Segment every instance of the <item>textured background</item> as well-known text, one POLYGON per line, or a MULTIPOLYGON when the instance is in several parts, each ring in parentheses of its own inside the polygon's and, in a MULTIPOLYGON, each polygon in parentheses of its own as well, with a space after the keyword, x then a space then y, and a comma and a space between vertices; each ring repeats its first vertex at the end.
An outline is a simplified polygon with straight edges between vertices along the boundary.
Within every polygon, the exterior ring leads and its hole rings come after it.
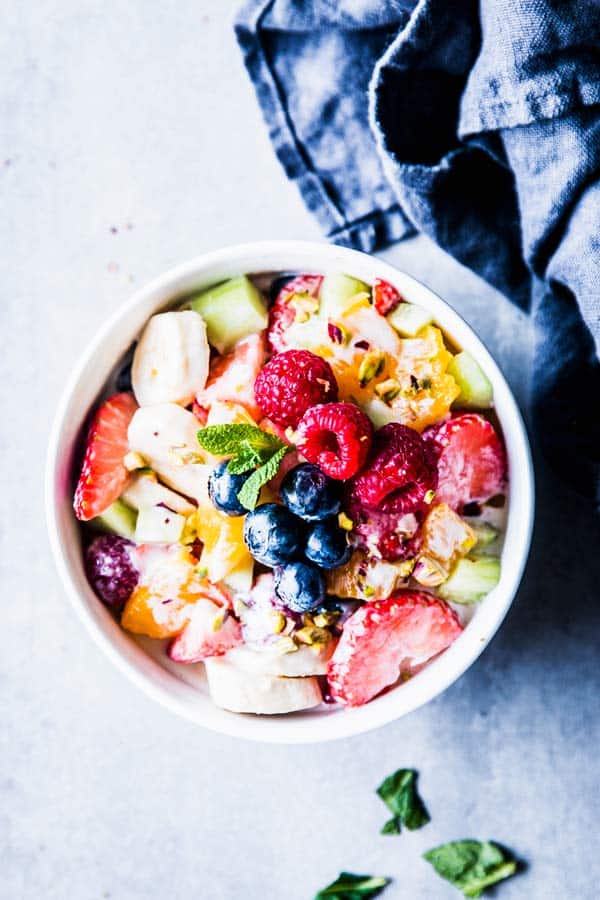
MULTIPOLYGON (((42 478, 47 435, 56 402, 72 363, 101 321, 135 288, 178 261, 219 245, 255 238, 318 238, 317 230, 273 157, 229 27, 234 3, 115 1, 9 3, 0 33, 0 325, 2 613, 1 692, 0 897, 12 900, 130 900, 201 897, 205 900, 308 900, 342 868, 395 876, 388 900, 458 897, 420 858, 420 851, 443 841, 467 836, 490 837, 512 847, 527 863, 526 872, 497 890, 503 900, 593 900, 598 896, 599 642, 597 524, 578 500, 565 495, 538 463, 538 513, 534 548, 524 584, 502 631, 473 668, 433 704, 378 732, 321 747, 268 747, 219 737, 177 719, 148 701, 101 657, 67 606, 49 555, 42 512, 42 478), (387 813, 372 791, 389 771, 405 765, 418 767, 433 822, 419 833, 383 838, 377 832, 387 813)), ((523 403, 527 394, 528 324, 480 282, 423 240, 414 240, 384 256, 431 284, 459 309, 488 343, 523 403)))

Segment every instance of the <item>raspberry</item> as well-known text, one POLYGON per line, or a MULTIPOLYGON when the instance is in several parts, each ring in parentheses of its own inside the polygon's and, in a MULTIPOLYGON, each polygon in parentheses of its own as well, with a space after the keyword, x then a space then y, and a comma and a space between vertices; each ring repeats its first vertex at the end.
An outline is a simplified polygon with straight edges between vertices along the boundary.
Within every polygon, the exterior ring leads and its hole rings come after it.
POLYGON ((315 406, 306 412, 298 425, 297 444, 299 452, 309 461, 319 466, 325 474, 334 479, 343 480, 353 477, 364 465, 371 445, 372 433, 372 425, 370 420, 358 407, 351 403, 331 403, 315 406))
POLYGON ((307 350, 288 350, 273 357, 259 373, 254 384, 254 393, 257 403, 265 415, 279 426, 295 428, 305 412, 314 405, 336 400, 338 389, 334 374, 328 362, 307 350))
POLYGON ((85 566, 88 579, 95 592, 104 603, 110 607, 118 609, 124 605, 136 588, 139 578, 139 572, 133 560, 134 543, 110 533, 95 538, 85 552, 85 566))
POLYGON ((409 427, 398 423, 390 423, 376 432, 367 468, 354 481, 350 490, 350 499, 371 510, 402 515, 419 512, 423 506, 427 493, 436 488, 437 474, 432 455, 418 433, 409 427))
POLYGON ((408 673, 445 649, 461 634, 462 628, 456 615, 447 604, 425 592, 405 591, 393 595, 386 599, 367 603, 354 612, 344 626, 341 637, 328 666, 328 681, 333 699, 348 706, 360 706, 397 681, 401 673, 408 673))
POLYGON ((394 286, 380 278, 376 278, 373 283, 372 288, 373 303, 377 311, 384 316, 395 309, 402 301, 402 297, 398 291, 394 286))
POLYGON ((313 297, 317 297, 323 278, 319 275, 300 275, 285 284, 278 293, 276 300, 270 311, 267 338, 270 349, 274 352, 281 352, 286 349, 285 333, 295 320, 295 310, 288 302, 294 294, 308 294, 313 297))
POLYGON ((454 510, 460 512, 466 504, 484 502, 505 489, 506 458, 503 446, 493 426, 482 415, 466 413, 454 417, 427 430, 422 436, 437 458, 438 480, 436 500, 447 503, 454 510))

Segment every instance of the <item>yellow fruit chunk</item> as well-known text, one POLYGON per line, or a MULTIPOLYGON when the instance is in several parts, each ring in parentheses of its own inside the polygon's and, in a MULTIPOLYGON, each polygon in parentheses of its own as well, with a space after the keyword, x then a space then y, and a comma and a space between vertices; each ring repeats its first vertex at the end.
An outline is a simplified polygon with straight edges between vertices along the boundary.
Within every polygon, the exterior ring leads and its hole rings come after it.
POLYGON ((200 507, 192 516, 193 526, 199 539, 204 544, 198 567, 206 569, 208 579, 213 582, 218 582, 237 568, 245 564, 250 565, 250 555, 243 539, 243 531, 244 517, 230 517, 216 510, 212 505, 200 507))
POLYGON ((418 560, 412 576, 423 585, 434 586, 444 581, 458 560, 467 554, 477 543, 477 535, 467 522, 443 502, 432 508, 425 519, 422 532, 423 540, 418 560))

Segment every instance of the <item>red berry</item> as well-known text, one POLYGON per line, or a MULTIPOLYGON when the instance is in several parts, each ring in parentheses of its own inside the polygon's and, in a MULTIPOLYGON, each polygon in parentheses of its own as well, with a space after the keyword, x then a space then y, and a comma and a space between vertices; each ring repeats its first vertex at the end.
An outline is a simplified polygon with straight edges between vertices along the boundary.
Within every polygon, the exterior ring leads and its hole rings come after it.
POLYGON ((285 333, 295 320, 295 310, 288 302, 294 294, 308 294, 313 297, 317 296, 323 279, 322 275, 299 275, 284 285, 279 292, 269 314, 269 321, 267 337, 270 349, 274 352, 280 352, 286 349, 285 333))
POLYGON ((354 481, 350 491, 350 497, 364 507, 381 512, 402 515, 419 512, 423 506, 427 493, 435 488, 437 479, 435 463, 430 452, 419 434, 408 426, 397 423, 391 423, 376 431, 367 467, 354 481))
POLYGON ((396 288, 388 282, 376 277, 373 283, 372 288, 373 303, 377 311, 384 316, 395 309, 402 301, 402 297, 396 288))
POLYGON ((446 603, 425 592, 406 591, 395 594, 384 600, 370 602, 359 608, 345 623, 341 637, 328 666, 328 680, 333 699, 348 706, 360 706, 397 681, 401 673, 408 673, 448 647, 462 633, 462 627, 455 613, 446 603))
POLYGON ((264 414, 279 426, 295 428, 305 412, 313 405, 337 400, 338 387, 329 362, 307 350, 288 350, 274 356, 263 368, 258 375, 254 384, 254 392, 257 403, 264 414))
POLYGON ((83 521, 89 520, 103 513, 121 494, 127 483, 129 474, 123 463, 123 458, 128 450, 127 428, 138 406, 130 393, 117 393, 100 405, 93 419, 88 432, 84 458, 74 498, 74 507, 77 518, 83 521))
POLYGON ((506 459, 502 443, 492 424, 479 414, 466 413, 457 416, 427 430, 423 436, 437 456, 438 482, 436 500, 446 503, 460 513, 466 504, 473 502, 484 502, 505 489, 506 459))
POLYGON ((325 474, 334 479, 345 480, 354 476, 364 465, 371 445, 372 433, 372 425, 370 419, 354 404, 346 402, 317 405, 306 412, 299 423, 296 438, 298 450, 309 461, 319 466, 325 474))

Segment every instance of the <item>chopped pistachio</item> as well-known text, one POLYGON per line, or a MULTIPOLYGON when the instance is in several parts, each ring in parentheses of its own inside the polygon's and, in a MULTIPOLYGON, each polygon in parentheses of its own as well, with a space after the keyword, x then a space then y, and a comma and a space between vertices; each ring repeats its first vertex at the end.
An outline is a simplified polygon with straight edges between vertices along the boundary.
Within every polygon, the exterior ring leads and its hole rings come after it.
POLYGON ((134 471, 146 467, 147 463, 142 455, 135 451, 130 451, 123 457, 123 464, 128 471, 134 471))
POLYGON ((349 303, 342 313, 344 317, 352 314, 362 308, 369 308, 370 304, 370 296, 368 292, 360 292, 350 299, 349 303))
POLYGON ((306 626, 295 632, 295 639, 301 643, 307 645, 328 643, 331 638, 331 634, 327 629, 313 626, 306 626))
POLYGON ((236 617, 241 618, 248 608, 247 604, 240 599, 236 597, 233 600, 233 610, 236 617))
POLYGON ((332 610, 318 613, 313 617, 314 625, 319 628, 325 628, 330 627, 336 623, 341 614, 341 610, 332 610))
POLYGON ((196 574, 201 578, 206 578, 208 574, 208 570, 207 567, 203 566, 197 566, 196 569, 196 574))
POLYGON ((369 584, 366 584, 363 589, 364 596, 368 599, 372 598, 375 595, 376 591, 375 587, 369 584))
POLYGON ((340 323, 332 321, 329 321, 327 327, 329 339, 335 344, 341 345, 343 346, 348 344, 351 338, 351 332, 340 323))
POLYGON ((338 521, 339 527, 346 531, 351 531, 353 527, 353 522, 344 512, 340 512, 338 516, 338 521))
POLYGON ((285 615, 281 612, 276 610, 271 610, 268 615, 269 621, 274 633, 277 634, 283 632, 285 628, 286 624, 286 619, 285 615))
POLYGON ((297 651, 299 648, 294 639, 289 636, 285 635, 279 638, 273 645, 277 653, 284 654, 297 651))
POLYGON ((319 308, 319 300, 307 293, 299 293, 293 295, 288 301, 290 305, 295 311, 295 323, 302 323, 308 321, 311 314, 318 312, 319 308))
POLYGON ((228 609, 224 606, 219 612, 215 614, 212 623, 212 631, 215 632, 219 631, 223 625, 228 615, 228 609))
POLYGON ((434 587, 443 583, 447 579, 448 574, 436 560, 426 556, 421 556, 418 560, 412 574, 415 580, 421 584, 428 587, 434 587))
POLYGON ((371 380, 381 374, 385 366, 386 360, 386 354, 379 350, 371 350, 366 353, 361 362, 359 367, 358 374, 359 382, 362 387, 366 386, 371 380))
POLYGON ((185 444, 180 445, 172 445, 168 450, 169 461, 176 466, 183 466, 192 463, 204 463, 204 456, 198 452, 187 449, 185 444))
POLYGON ((401 393, 401 384, 395 379, 391 378, 379 383, 375 387, 375 392, 385 403, 390 403, 401 393))
POLYGON ((407 578, 412 572, 415 566, 416 561, 413 557, 413 559, 407 559, 401 562, 396 564, 396 566, 398 573, 401 578, 407 578))
POLYGON ((424 497, 424 503, 428 505, 432 502, 435 496, 435 491, 431 489, 426 492, 426 493, 424 497))

